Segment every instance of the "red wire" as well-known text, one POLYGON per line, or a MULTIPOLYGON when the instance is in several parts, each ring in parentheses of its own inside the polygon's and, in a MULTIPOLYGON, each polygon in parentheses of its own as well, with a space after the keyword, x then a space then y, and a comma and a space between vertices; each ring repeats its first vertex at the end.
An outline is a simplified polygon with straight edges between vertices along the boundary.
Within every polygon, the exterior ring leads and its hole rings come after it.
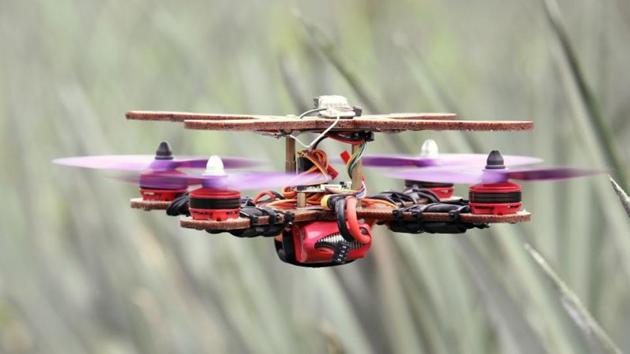
POLYGON ((354 239, 363 244, 366 244, 370 242, 371 238, 369 235, 364 235, 361 231, 358 220, 356 211, 357 203, 357 199, 352 196, 346 198, 346 203, 345 216, 347 225, 351 235, 355 238, 354 239))
POLYGON ((271 191, 264 191, 259 193, 254 197, 253 202, 256 203, 263 202, 265 203, 274 201, 278 197, 271 191), (260 199, 266 196, 268 199, 263 201, 260 199))

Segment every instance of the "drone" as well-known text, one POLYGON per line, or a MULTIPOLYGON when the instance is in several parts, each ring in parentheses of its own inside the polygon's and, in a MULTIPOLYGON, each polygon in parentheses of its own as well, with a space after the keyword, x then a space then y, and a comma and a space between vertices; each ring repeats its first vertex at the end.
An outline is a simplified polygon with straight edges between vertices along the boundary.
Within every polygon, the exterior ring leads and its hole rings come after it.
POLYGON ((525 131, 533 128, 532 121, 461 121, 452 113, 414 113, 364 114, 359 106, 351 106, 344 96, 328 95, 314 98, 314 108, 299 115, 276 116, 264 115, 209 114, 149 111, 129 111, 125 117, 131 120, 177 122, 189 129, 228 131, 250 131, 285 140, 285 172, 256 171, 261 161, 239 157, 197 156, 176 158, 167 142, 161 142, 154 155, 116 155, 61 158, 52 161, 62 165, 115 171, 117 179, 138 185, 140 196, 130 200, 131 208, 146 210, 165 210, 167 215, 179 217, 181 227, 206 231, 212 234, 226 233, 241 238, 266 237, 272 239, 278 257, 286 263, 304 267, 326 267, 347 264, 367 256, 372 244, 374 226, 384 226, 396 233, 460 234, 474 228, 483 229, 495 223, 517 223, 530 221, 532 215, 523 208, 521 186, 514 181, 557 180, 598 174, 598 170, 567 167, 521 167, 542 162, 536 157, 502 155, 497 149, 486 154, 442 154, 434 140, 425 141, 418 156, 364 154, 367 144, 374 140, 374 134, 424 130, 505 131, 525 131), (400 189, 368 194, 363 168, 373 168, 387 176, 404 181, 400 189), (343 151, 339 158, 330 158, 320 145, 326 138, 350 145, 350 151, 343 151), (469 184, 468 199, 454 196, 454 184, 469 184), (304 133, 318 134, 310 143, 305 143, 298 137, 304 133), (253 198, 242 195, 243 190, 260 190, 253 198), (336 170, 335 163, 343 163, 345 171, 336 170), (349 180, 341 180, 342 172, 349 180))

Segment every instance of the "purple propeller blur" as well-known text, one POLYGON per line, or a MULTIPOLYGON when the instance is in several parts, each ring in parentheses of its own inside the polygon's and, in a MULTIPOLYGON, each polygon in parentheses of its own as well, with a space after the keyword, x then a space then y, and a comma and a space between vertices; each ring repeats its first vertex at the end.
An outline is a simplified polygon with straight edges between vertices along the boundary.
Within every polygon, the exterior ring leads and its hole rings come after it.
MULTIPOLYGON (((418 167, 422 168, 426 167, 441 166, 467 165, 484 166, 486 161, 487 155, 483 154, 440 154, 437 143, 431 139, 426 139, 422 145, 418 156, 402 155, 363 155, 362 160, 363 166, 370 167, 390 168, 393 167, 418 167)), ((513 166, 533 164, 542 162, 542 159, 526 156, 509 156, 503 156, 505 164, 509 166, 513 166)))
MULTIPOLYGON (((161 142, 156 151, 155 155, 112 155, 90 156, 61 158, 53 160, 54 163, 61 165, 94 169, 132 171, 141 171, 145 170, 164 171, 173 170, 179 168, 205 168, 208 158, 206 157, 182 157, 175 159, 167 142, 161 142)), ((222 159, 225 168, 240 168, 256 166, 262 162, 250 159, 231 157, 224 157, 222 159)))
POLYGON ((539 180, 559 180, 578 177, 600 174, 605 172, 600 170, 574 168, 570 167, 559 167, 537 168, 511 170, 505 169, 482 169, 472 166, 460 166, 456 167, 433 167, 422 169, 408 169, 397 171, 388 172, 386 175, 397 178, 420 181, 462 184, 493 183, 498 183, 505 182, 511 179, 518 180, 534 181, 539 180))
MULTIPOLYGON (((391 154, 392 155, 382 154, 370 154, 362 156, 362 162, 363 166, 380 168, 403 167, 430 167, 443 166, 466 165, 471 165, 484 166, 487 155, 483 154, 450 154, 444 153, 433 157, 427 157, 391 154)), ((508 166, 516 166, 540 163, 544 160, 534 157, 506 155, 504 158, 508 166)))
MULTIPOLYGON (((53 160, 53 163, 61 165, 95 169, 127 171, 158 170, 170 170, 178 168, 205 168, 208 158, 206 157, 181 157, 177 159, 169 160, 155 160, 155 156, 149 155, 102 155, 98 156, 88 156, 61 158, 53 160)), ((221 157, 226 168, 240 168, 257 166, 263 164, 259 161, 245 158, 231 157, 221 157)))
POLYGON ((138 184, 145 188, 166 189, 178 188, 187 186, 200 185, 206 188, 223 190, 226 189, 249 190, 272 188, 288 186, 308 185, 325 183, 328 179, 319 174, 291 174, 276 172, 266 172, 234 173, 218 176, 210 176, 202 175, 198 176, 185 174, 162 174, 158 173, 149 173, 119 176, 118 178, 127 182, 138 184))

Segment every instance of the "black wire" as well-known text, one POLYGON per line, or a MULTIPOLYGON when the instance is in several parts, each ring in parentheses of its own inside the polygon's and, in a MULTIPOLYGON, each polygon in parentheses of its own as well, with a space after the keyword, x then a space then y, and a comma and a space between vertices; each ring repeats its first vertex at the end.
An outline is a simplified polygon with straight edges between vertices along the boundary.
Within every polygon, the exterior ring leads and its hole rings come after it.
POLYGON ((414 203, 417 202, 413 197, 405 193, 391 191, 389 192, 383 192, 369 197, 369 199, 374 199, 383 200, 391 203, 401 207, 403 206, 405 202, 410 202, 414 203))
POLYGON ((183 215, 190 216, 189 206, 188 206, 190 198, 188 193, 184 193, 173 200, 166 210, 166 214, 170 216, 174 216, 183 215))
POLYGON ((356 241, 350 232, 346 224, 345 211, 345 207, 346 203, 345 198, 341 198, 336 201, 335 206, 336 221, 341 235, 346 241, 351 242, 356 241))
POLYGON ((422 198, 426 198, 431 203, 440 202, 440 198, 431 190, 427 188, 419 188, 413 187, 405 190, 403 193, 413 198, 416 203, 422 198))
POLYGON ((324 136, 320 137, 313 145, 313 149, 316 149, 317 147, 324 139, 329 138, 338 138, 343 139, 347 141, 347 143, 356 144, 363 143, 367 142, 363 139, 352 139, 351 137, 347 137, 342 134, 330 132, 324 136))
POLYGON ((327 135, 319 137, 313 144, 313 150, 316 149, 317 149, 318 145, 325 139, 329 137, 328 133, 327 135))

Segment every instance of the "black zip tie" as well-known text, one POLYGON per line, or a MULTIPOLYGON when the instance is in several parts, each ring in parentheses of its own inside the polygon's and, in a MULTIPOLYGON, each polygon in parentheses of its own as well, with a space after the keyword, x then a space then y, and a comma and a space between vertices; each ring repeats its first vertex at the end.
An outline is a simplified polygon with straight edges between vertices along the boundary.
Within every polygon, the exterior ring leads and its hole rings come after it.
POLYGON ((463 205, 456 209, 449 211, 449 215, 450 221, 456 221, 460 220, 461 216, 461 214, 464 210, 468 208, 468 206, 467 205, 463 205))
POLYGON ((292 226, 295 218, 295 214, 287 211, 288 212, 281 212, 283 215, 283 221, 285 225, 285 227, 288 226, 292 226))
POLYGON ((249 214, 242 210, 240 210, 239 213, 239 215, 247 218, 250 220, 250 227, 253 227, 257 225, 258 223, 258 216, 251 214, 249 214))
POLYGON ((241 207, 254 207, 256 206, 252 198, 245 196, 247 197, 242 197, 240 201, 241 205, 241 207))
POLYGON ((277 220, 277 213, 272 209, 268 207, 262 206, 260 207, 258 207, 262 212, 268 216, 269 216, 269 219, 268 224, 271 225, 275 225, 277 220))
POLYGON ((183 215, 190 216, 189 206, 188 206, 190 198, 189 197, 189 193, 184 193, 173 200, 168 206, 166 210, 166 214, 170 216, 174 216, 183 215))

